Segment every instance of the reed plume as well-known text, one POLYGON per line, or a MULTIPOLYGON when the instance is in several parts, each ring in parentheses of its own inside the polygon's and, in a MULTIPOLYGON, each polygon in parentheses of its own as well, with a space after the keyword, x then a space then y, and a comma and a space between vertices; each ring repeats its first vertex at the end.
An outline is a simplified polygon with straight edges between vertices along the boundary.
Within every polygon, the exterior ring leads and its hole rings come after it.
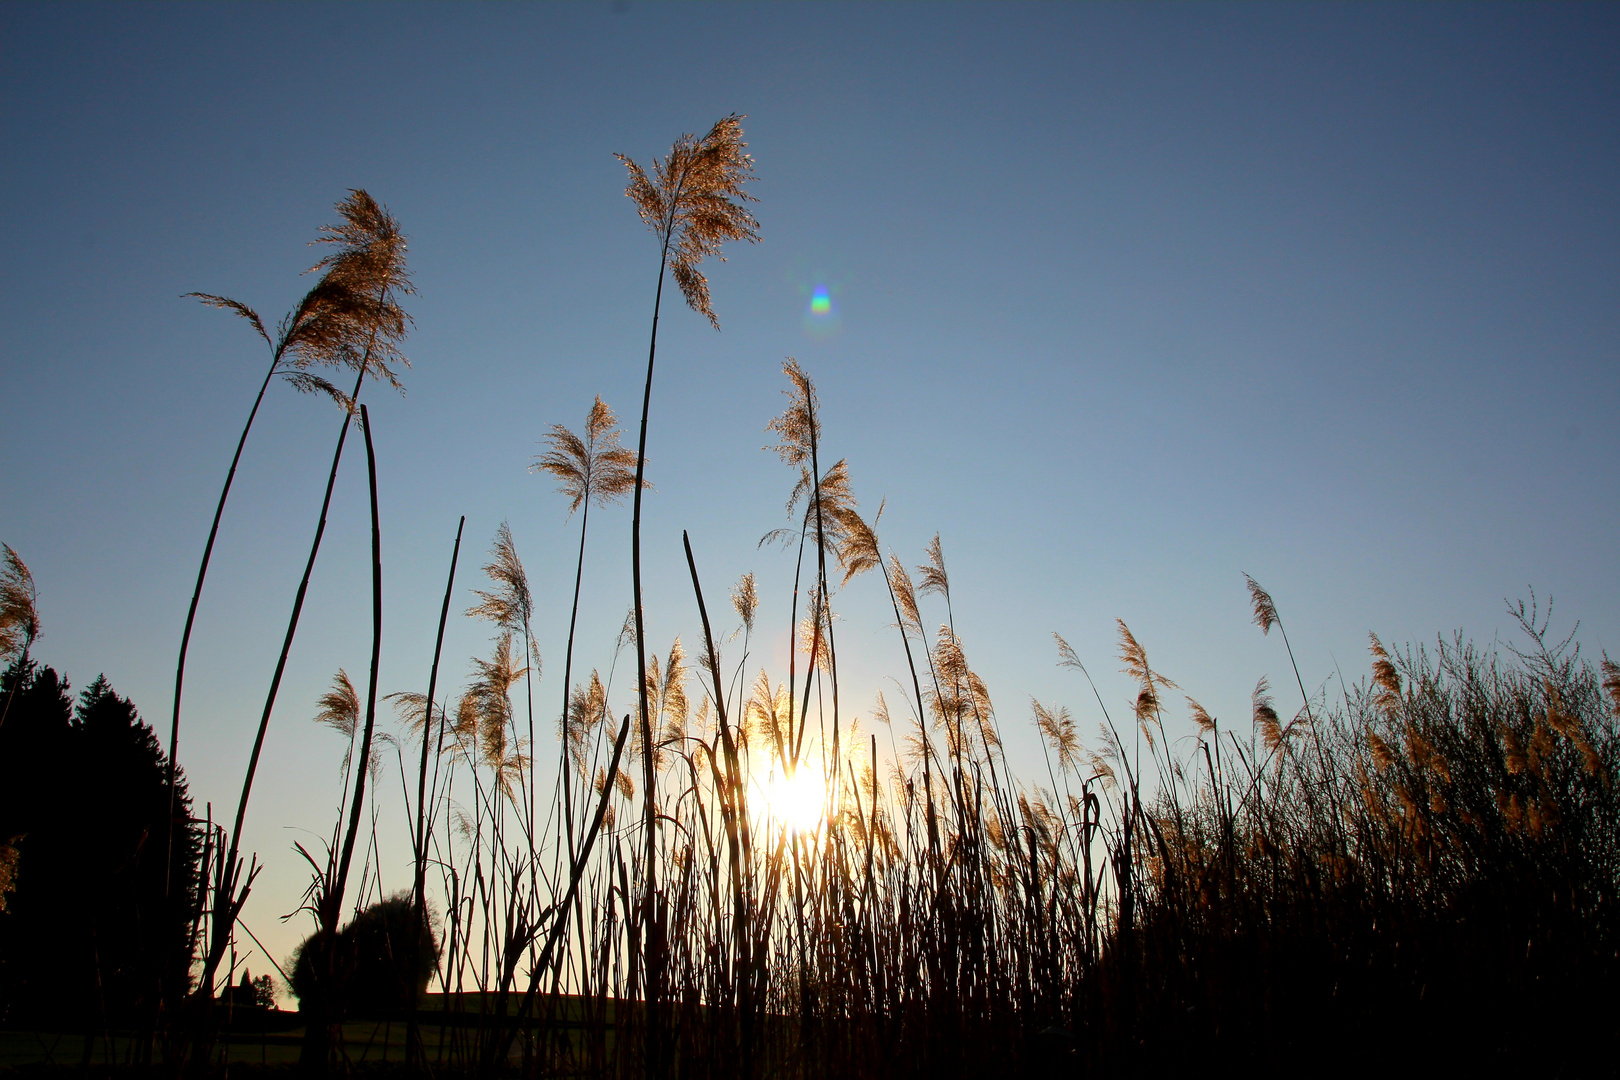
POLYGON ((1306 692, 1283 625, 1271 594, 1249 575, 1243 574, 1250 595, 1254 621, 1262 630, 1263 634, 1268 635, 1271 627, 1275 625, 1283 637, 1304 703, 1307 720, 1311 719, 1311 706, 1310 697, 1306 692))
POLYGON ((527 674, 527 669, 513 649, 513 631, 504 627, 497 636, 489 659, 472 658, 475 676, 468 685, 458 705, 458 720, 463 730, 472 730, 478 758, 492 772, 495 790, 518 808, 523 808, 523 779, 528 759, 516 730, 516 715, 510 697, 512 687, 527 674))
POLYGON ((1037 726, 1058 759, 1059 771, 1066 771, 1079 765, 1082 748, 1076 730, 1075 722, 1067 707, 1049 708, 1033 698, 1031 702, 1037 726))
POLYGON ((1275 753, 1284 739, 1285 733, 1274 705, 1274 699, 1271 694, 1268 680, 1263 675, 1257 682, 1251 696, 1253 719, 1254 726, 1261 734, 1263 742, 1269 752, 1275 753))
POLYGON ((344 669, 340 668, 333 680, 332 688, 317 699, 318 710, 314 718, 315 722, 331 727, 346 738, 346 747, 341 766, 341 771, 346 780, 349 769, 353 747, 353 740, 360 718, 360 704, 358 695, 344 669))
MULTIPOLYGON (((537 644, 533 639, 531 629, 534 611, 532 593, 508 523, 503 521, 498 528, 485 573, 496 586, 493 591, 473 590, 480 601, 467 610, 467 616, 487 619, 503 631, 503 638, 497 638, 497 658, 517 672, 516 678, 524 679, 527 698, 527 740, 519 740, 514 716, 510 718, 514 741, 532 748, 534 741, 532 682, 541 665, 537 644), (523 663, 518 667, 509 658, 512 635, 521 635, 523 663)), ((531 776, 523 770, 503 767, 497 773, 508 785, 515 778, 521 785, 522 807, 532 862, 534 853, 535 793, 531 776)))
POLYGON ((18 865, 20 861, 20 852, 17 846, 24 837, 20 834, 11 837, 6 841, 0 841, 0 916, 8 911, 8 899, 15 891, 18 865))
POLYGON ((918 567, 918 592, 923 595, 935 593, 948 600, 950 595, 949 580, 944 561, 940 536, 936 534, 925 550, 929 561, 918 567))
POLYGON ((755 576, 751 571, 743 575, 731 591, 731 601, 746 630, 751 633, 753 629, 755 616, 758 606, 758 597, 755 576))
POLYGON ((703 139, 683 133, 663 159, 654 158, 652 177, 626 155, 616 154, 631 176, 625 193, 635 204, 640 217, 661 241, 661 272, 666 263, 689 306, 719 328, 719 322, 711 307, 706 277, 697 268, 710 255, 725 261, 720 252, 724 243, 735 240, 758 241, 758 222, 742 203, 756 201, 742 186, 753 178, 753 158, 744 152, 746 145, 742 140, 741 115, 732 114, 719 120, 703 139))
POLYGON ((604 506, 619 502, 635 483, 635 455, 620 444, 620 433, 614 413, 598 396, 587 415, 583 439, 561 424, 554 424, 545 438, 549 444, 549 450, 534 462, 530 470, 548 472, 559 481, 559 491, 568 498, 570 515, 584 507, 588 514, 589 504, 604 506))

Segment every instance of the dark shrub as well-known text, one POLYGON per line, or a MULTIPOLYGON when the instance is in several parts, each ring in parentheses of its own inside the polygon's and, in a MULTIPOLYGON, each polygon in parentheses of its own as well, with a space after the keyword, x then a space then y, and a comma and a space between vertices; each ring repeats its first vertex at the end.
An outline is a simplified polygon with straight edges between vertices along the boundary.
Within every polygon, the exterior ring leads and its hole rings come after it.
MULTIPOLYGON (((412 905, 408 895, 401 893, 368 907, 339 932, 334 957, 334 982, 331 988, 339 1012, 346 1015, 380 1016, 409 1008, 415 992, 424 990, 437 964, 439 946, 426 920, 415 926, 417 946, 414 978, 411 973, 412 905)), ((292 989, 303 1009, 323 990, 315 963, 325 932, 316 931, 299 946, 292 961, 292 989)))

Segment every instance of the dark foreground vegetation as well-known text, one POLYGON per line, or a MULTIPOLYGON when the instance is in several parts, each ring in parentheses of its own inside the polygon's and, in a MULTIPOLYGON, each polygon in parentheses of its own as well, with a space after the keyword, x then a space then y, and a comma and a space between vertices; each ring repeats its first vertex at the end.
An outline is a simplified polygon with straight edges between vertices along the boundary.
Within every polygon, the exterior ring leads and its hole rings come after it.
MULTIPOLYGON (((326 495, 357 417, 371 479, 373 632, 364 689, 340 669, 313 715, 346 743, 331 834, 307 849, 309 936, 281 973, 299 1013, 269 1011, 237 962, 257 860, 237 849, 259 757, 310 576, 300 582, 232 822, 191 811, 175 761, 186 644, 182 642, 167 754, 128 704, 98 680, 74 705, 60 676, 29 659, 39 629, 31 575, 8 547, 0 622, 8 668, 0 730, 0 994, 7 1063, 46 1060, 17 1049, 76 1034, 81 1063, 201 1076, 227 1067, 493 1076, 808 1077, 1059 1076, 1242 1066, 1259 1073, 1526 1067, 1554 1075, 1616 1059, 1613 1017, 1620 1000, 1620 667, 1548 636, 1550 613, 1518 605, 1519 648, 1484 651, 1460 637, 1389 651, 1374 637, 1368 676, 1308 692, 1267 590, 1248 581, 1257 627, 1284 645, 1292 694, 1257 683, 1247 716, 1218 720, 1160 672, 1122 621, 1119 656, 1137 694, 1111 709, 1061 637, 1053 659, 1074 671, 1081 708, 1031 703, 1045 760, 1012 765, 1002 743, 1003 721, 957 630, 939 537, 912 573, 858 511, 846 460, 827 465, 815 386, 795 361, 786 364, 788 408, 768 425, 789 475, 788 526, 766 536, 796 554, 794 589, 774 618, 793 635, 785 679, 759 668, 750 651, 762 608, 751 573, 732 587, 728 611, 688 543, 693 643, 651 652, 640 609, 640 513, 658 312, 666 269, 693 310, 715 320, 698 262, 729 240, 757 238, 741 186, 752 174, 735 116, 643 170, 630 161, 630 195, 661 249, 638 450, 625 450, 613 412, 598 399, 580 435, 555 425, 536 467, 558 482, 581 531, 561 688, 539 682, 533 599, 511 530, 500 527, 469 615, 489 622, 494 641, 455 700, 442 693, 440 652, 423 661, 423 687, 382 696, 376 679, 383 632, 376 450, 386 432, 357 401, 368 374, 394 382, 409 282, 398 224, 363 191, 342 201, 316 287, 272 332, 246 304, 204 296, 249 321, 271 350, 261 396, 276 375, 334 398, 344 410, 326 495), (602 666, 575 669, 575 626, 592 509, 632 498, 631 608, 616 642, 581 644, 602 666), (892 612, 899 693, 859 725, 839 677, 835 604, 856 587, 873 588, 892 612), (411 887, 390 898, 379 888, 376 818, 393 812, 409 822, 411 887), (381 793, 379 703, 396 711, 402 797, 381 793), (323 364, 354 374, 352 393, 311 373, 323 364), (1099 733, 1084 747, 1075 713, 1099 733)), ((236 465, 232 460, 191 602, 194 615, 236 465)), ((449 562, 438 639, 456 596, 460 529, 449 562)))

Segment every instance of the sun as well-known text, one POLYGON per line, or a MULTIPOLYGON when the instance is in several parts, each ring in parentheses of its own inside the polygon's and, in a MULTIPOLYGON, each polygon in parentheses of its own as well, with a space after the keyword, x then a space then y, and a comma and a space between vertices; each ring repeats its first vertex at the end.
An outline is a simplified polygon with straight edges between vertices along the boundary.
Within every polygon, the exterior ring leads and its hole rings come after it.
POLYGON ((798 832, 813 831, 820 826, 825 817, 827 796, 826 782, 819 768, 803 763, 791 778, 773 772, 764 792, 766 813, 777 821, 798 832))

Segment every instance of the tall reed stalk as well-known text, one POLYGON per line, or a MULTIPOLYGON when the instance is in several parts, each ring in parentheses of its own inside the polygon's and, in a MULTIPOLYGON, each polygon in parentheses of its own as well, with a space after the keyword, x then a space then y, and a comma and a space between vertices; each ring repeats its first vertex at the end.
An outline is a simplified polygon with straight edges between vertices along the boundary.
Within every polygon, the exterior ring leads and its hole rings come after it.
MULTIPOLYGON (((430 821, 427 813, 428 791, 428 767, 435 726, 434 719, 439 667, 465 519, 464 514, 459 521, 437 631, 427 690, 422 706, 422 747, 419 762, 416 801, 415 827, 412 834, 413 847, 412 928, 429 926, 426 892, 426 874, 429 853, 428 832, 430 821)), ((419 1027, 420 991, 414 976, 420 968, 420 933, 412 935, 408 970, 413 974, 410 987, 411 1007, 407 1031, 407 1062, 421 1066, 424 1062, 419 1027)), ((442 748, 444 724, 442 718, 439 724, 439 740, 442 748)))
POLYGON ((350 771, 354 790, 348 801, 349 822, 331 872, 321 884, 316 902, 319 923, 318 950, 314 967, 325 989, 306 1022, 299 1066, 308 1074, 325 1074, 333 1047, 333 1026, 340 1021, 337 964, 338 931, 356 840, 359 835, 375 725, 382 631, 382 585, 380 525, 375 458, 371 426, 365 405, 360 405, 366 450, 371 512, 371 570, 373 633, 364 717, 356 766, 350 771))
POLYGON ((545 437, 551 447, 530 468, 547 472, 559 481, 559 490, 569 501, 569 515, 581 510, 580 535, 562 683, 561 735, 563 800, 569 859, 574 859, 575 847, 571 780, 573 769, 569 757, 574 742, 569 727, 571 678, 589 514, 592 504, 606 506, 620 501, 638 479, 630 467, 637 457, 620 445, 618 427, 613 412, 598 396, 587 416, 583 438, 557 423, 545 437))
MULTIPOLYGON (((708 256, 720 257, 721 244, 730 240, 758 241, 757 222, 741 203, 753 200, 741 187, 752 178, 753 160, 744 151, 740 115, 732 114, 719 120, 702 139, 683 134, 663 159, 654 158, 652 178, 632 160, 619 154, 631 177, 626 193, 659 241, 660 259, 633 486, 632 535, 632 578, 638 672, 646 671, 640 549, 641 508, 648 424, 662 289, 666 269, 671 271, 689 307, 705 316, 716 329, 720 326, 710 304, 707 279, 696 267, 708 256)), ((644 684, 637 697, 643 760, 644 893, 643 914, 651 1041, 647 1063, 648 1076, 662 1076, 665 1069, 662 1041, 663 925, 657 900, 657 797, 652 730, 644 684)))

